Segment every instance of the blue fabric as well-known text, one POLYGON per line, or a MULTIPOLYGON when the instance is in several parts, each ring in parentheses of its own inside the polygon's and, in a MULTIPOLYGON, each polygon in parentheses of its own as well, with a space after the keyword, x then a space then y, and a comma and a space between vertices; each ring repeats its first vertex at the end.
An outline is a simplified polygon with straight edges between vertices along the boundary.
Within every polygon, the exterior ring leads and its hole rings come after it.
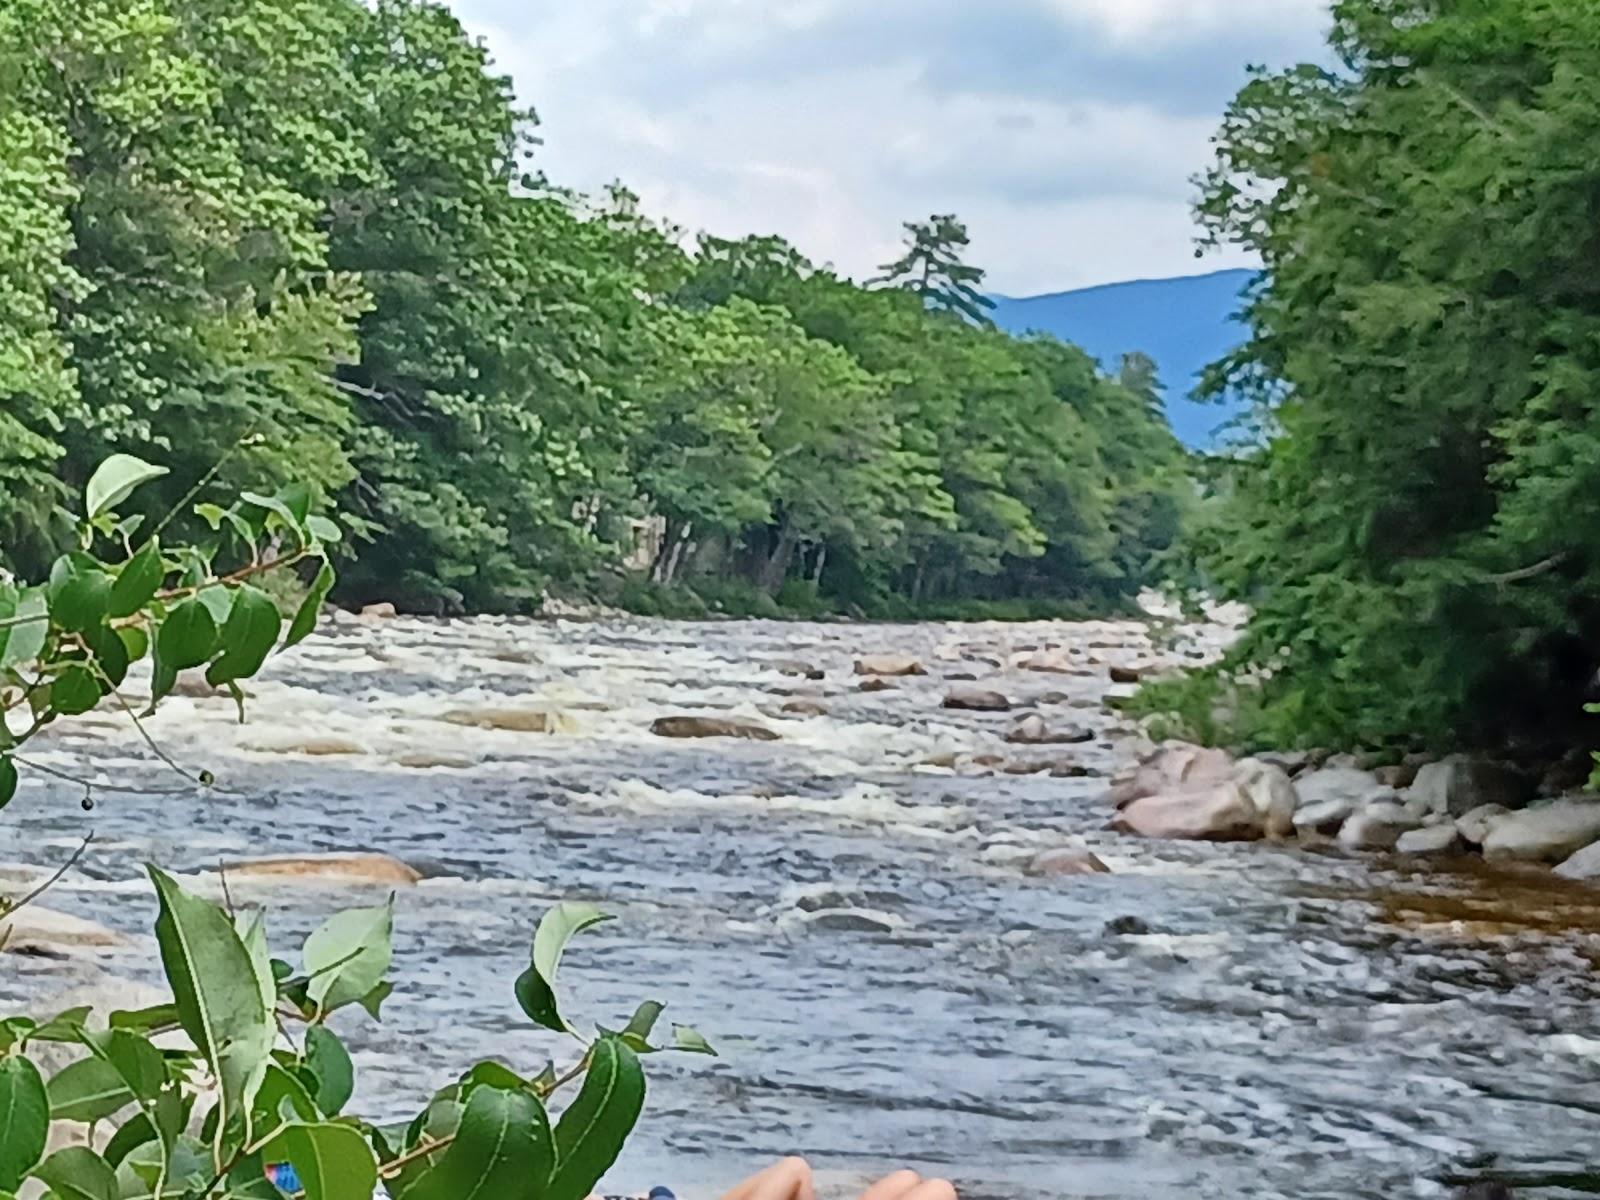
POLYGON ((303 1186, 292 1164, 286 1163, 270 1164, 266 1169, 268 1180, 281 1190, 288 1193, 297 1193, 303 1191, 303 1186))

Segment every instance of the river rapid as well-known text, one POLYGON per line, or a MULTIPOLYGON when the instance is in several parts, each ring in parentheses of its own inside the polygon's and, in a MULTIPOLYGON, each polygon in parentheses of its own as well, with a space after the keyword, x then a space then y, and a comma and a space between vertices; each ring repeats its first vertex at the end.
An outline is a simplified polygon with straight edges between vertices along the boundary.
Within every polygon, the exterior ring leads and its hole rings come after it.
MULTIPOLYGON (((379 1117, 410 1115, 433 1089, 482 1056, 535 1072, 554 1046, 523 1021, 510 992, 539 912, 560 897, 596 900, 621 918, 575 944, 563 973, 571 1013, 614 1026, 647 997, 707 1035, 721 1057, 655 1056, 642 1130, 609 1181, 612 1192, 665 1184, 696 1200, 779 1155, 804 1152, 839 1189, 879 1165, 911 1164, 955 1179, 970 1200, 1075 1197, 1431 1197, 1487 1168, 1542 1182, 1518 1195, 1576 1196, 1551 1179, 1600 1162, 1600 892, 1275 846, 1140 842, 1105 832, 1107 777, 1147 748, 1137 729, 1108 706, 1110 664, 1160 669, 1215 654, 1226 628, 1139 623, 872 626, 759 623, 428 621, 340 622, 274 663, 255 684, 245 726, 225 699, 173 697, 148 726, 175 761, 216 774, 217 790, 188 791, 115 712, 91 713, 31 748, 36 762, 151 790, 149 795, 99 792, 87 813, 79 786, 31 777, 0 823, 0 860, 37 866, 61 861, 91 827, 96 841, 48 902, 138 938, 130 948, 62 962, 11 955, 0 961, 0 1009, 47 997, 133 997, 154 982, 144 860, 195 875, 247 857, 372 849, 413 863, 429 877, 397 893, 396 992, 378 1025, 359 1013, 342 1023, 361 1072, 357 1108, 379 1117), (764 723, 780 741, 669 740, 648 731, 657 716, 730 715, 764 723), (1064 845, 1092 847, 1112 873, 1039 879, 1024 869, 1037 852, 1064 845), (869 652, 914 655, 930 673, 864 693, 851 664, 869 652), (1024 712, 1094 733, 1081 745, 1012 746, 1002 737, 1024 712), (1012 713, 951 712, 939 703, 957 683, 1004 692, 1012 713), (1013 664, 1043 646, 1061 647, 1071 669, 1046 674, 1013 664), (549 733, 504 728, 506 711, 548 713, 549 733), (796 698, 819 701, 826 716, 782 712, 796 698), (824 672, 820 681, 785 672, 790 659, 824 672)), ((280 955, 334 909, 382 901, 372 886, 237 882, 234 901, 266 904, 280 955)))

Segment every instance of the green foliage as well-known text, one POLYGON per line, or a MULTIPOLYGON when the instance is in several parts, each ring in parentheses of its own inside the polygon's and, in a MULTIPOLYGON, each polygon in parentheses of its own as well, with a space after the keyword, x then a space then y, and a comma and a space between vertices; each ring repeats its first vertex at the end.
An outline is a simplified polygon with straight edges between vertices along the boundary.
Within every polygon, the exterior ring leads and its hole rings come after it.
POLYGON ((1600 49, 1593 36, 1596 5, 1565 0, 1496 0, 1444 6, 1419 0, 1343 0, 1335 5, 1332 44, 1340 65, 1257 74, 1229 108, 1199 206, 1210 240, 1260 254, 1268 271, 1247 301, 1251 341, 1212 370, 1212 387, 1241 389, 1259 400, 1256 433, 1215 480, 1218 503, 1200 532, 1200 578, 1224 595, 1248 601, 1255 616, 1217 684, 1247 683, 1255 698, 1238 710, 1243 721, 1325 746, 1563 741, 1582 735, 1580 705, 1599 658, 1600 524, 1587 518, 1600 481, 1600 303, 1591 282, 1597 169, 1573 150, 1600 124, 1600 49))
MULTIPOLYGON (((967 231, 953 215, 910 226, 907 255, 875 290, 835 278, 774 237, 684 246, 683 231, 647 220, 624 188, 587 198, 555 188, 534 169, 534 122, 446 6, 426 0, 136 0, 11 0, 0 14, 0 230, 0 370, 0 560, 34 578, 74 544, 71 496, 112 452, 170 468, 141 487, 142 515, 182 508, 164 535, 200 542, 230 533, 258 554, 297 524, 324 546, 337 540, 307 508, 328 505, 348 531, 335 596, 439 614, 534 609, 546 591, 601 592, 625 573, 638 521, 665 522, 660 554, 635 570, 672 594, 721 591, 725 611, 869 611, 874 605, 1051 599, 1114 606, 1154 577, 1186 498, 1181 451, 1144 398, 1070 349, 1043 341, 1021 344, 986 328, 982 270, 966 261, 967 231)), ((251 670, 268 633, 267 607, 254 596, 208 615, 236 651, 211 672, 223 686, 251 670)), ((132 604, 158 564, 148 559, 128 573, 112 610, 132 604)), ((90 517, 132 478, 117 474, 89 499, 90 517)), ((334 585, 331 574, 310 587, 314 608, 334 585)), ((95 603, 102 580, 72 580, 95 603)), ((197 647, 205 622, 185 612, 197 647)), ((285 640, 305 636, 303 610, 285 640)), ((63 690, 88 699, 78 675, 63 690)))
MULTIPOLYGON (((549 1002, 535 1019, 573 1036, 580 1046, 576 1064, 560 1073, 549 1067, 529 1079, 497 1062, 481 1062, 435 1096, 413 1122, 386 1128, 341 1112, 356 1088, 351 1056, 325 1021, 386 981, 392 934, 390 908, 340 914, 314 933, 304 946, 305 976, 274 969, 261 917, 236 918, 151 868, 161 908, 155 929, 173 1002, 146 1013, 110 1013, 108 1029, 83 1008, 45 1022, 25 1015, 0 1022, 7 1035, 0 1056, 0 1188, 9 1193, 36 1179, 54 1200, 114 1200, 118 1196, 263 1197, 282 1195, 266 1179, 266 1164, 292 1164, 309 1200, 369 1200, 380 1183, 393 1200, 452 1200, 475 1195, 542 1200, 583 1200, 611 1166, 644 1108, 645 1080, 639 1056, 624 1036, 602 1033, 590 1041, 580 1036, 549 1002), (101 1152, 80 1146, 43 1157, 53 1122, 98 1122, 111 1133, 101 1152), (45 1080, 32 1053, 45 1040, 74 1045, 84 1054, 45 1080), (560 1089, 576 1083, 578 1091, 553 1128, 547 1104, 560 1089)), ((535 939, 534 969, 550 997, 565 940, 605 916, 587 906, 562 905, 545 915, 535 939)), ((672 1048, 694 1053, 711 1052, 699 1034, 678 1026, 672 1048)), ((650 1000, 640 1010, 658 1014, 663 1006, 650 1000)))

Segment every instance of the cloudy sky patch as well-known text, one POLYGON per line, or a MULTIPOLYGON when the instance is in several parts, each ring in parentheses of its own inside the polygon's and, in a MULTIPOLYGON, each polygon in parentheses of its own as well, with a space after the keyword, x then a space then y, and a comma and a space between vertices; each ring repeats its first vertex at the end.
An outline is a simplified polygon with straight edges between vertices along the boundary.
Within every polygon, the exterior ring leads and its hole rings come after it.
POLYGON ((1194 260, 1190 178, 1209 161, 1208 139, 1249 63, 1281 64, 1320 56, 1326 0, 450 0, 469 29, 482 37, 544 122, 543 167, 559 183, 593 190, 617 178, 641 194, 647 209, 697 231, 783 234, 813 258, 860 277, 895 254, 902 221, 953 210, 969 222, 977 260, 996 289, 1017 295, 1239 265, 1246 260, 1215 255, 1194 260))

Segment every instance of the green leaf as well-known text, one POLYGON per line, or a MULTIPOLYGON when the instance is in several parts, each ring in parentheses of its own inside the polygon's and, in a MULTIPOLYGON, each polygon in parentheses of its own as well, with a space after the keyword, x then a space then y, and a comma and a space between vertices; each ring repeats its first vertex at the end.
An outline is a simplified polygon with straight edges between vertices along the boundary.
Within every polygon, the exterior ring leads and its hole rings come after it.
POLYGON ((57 626, 70 632, 79 632, 103 623, 107 619, 114 583, 112 577, 105 571, 98 569, 72 570, 50 588, 49 597, 51 618, 57 626))
POLYGON ((52 1119, 77 1121, 86 1123, 101 1120, 136 1102, 136 1098, 114 1065, 100 1057, 86 1057, 70 1064, 50 1079, 47 1087, 52 1119))
POLYGON ((21 593, 11 614, 0 614, 0 618, 12 622, 0 630, 0 669, 36 662, 45 646, 49 631, 49 608, 43 589, 31 588, 21 593))
POLYGON ((328 1116, 336 1116, 349 1101, 354 1092, 354 1067, 348 1051, 337 1035, 324 1026, 314 1025, 307 1029, 305 1037, 305 1063, 317 1081, 314 1098, 319 1109, 328 1116))
POLYGON ((321 515, 312 515, 307 518, 306 523, 307 530, 316 541, 326 544, 338 543, 343 535, 339 526, 333 521, 321 515))
POLYGON ((17 769, 10 755, 0 755, 0 809, 4 809, 14 797, 17 790, 19 778, 17 769))
POLYGON ((82 1042, 83 1028, 93 1010, 91 1006, 83 1005, 64 1010, 37 1027, 30 1035, 30 1041, 48 1041, 77 1044, 82 1042))
POLYGON ((27 1174, 39 1161, 45 1149, 49 1122, 49 1102, 44 1083, 35 1065, 24 1057, 11 1056, 0 1060, 0 1190, 14 1192, 27 1174))
POLYGON ((281 486, 274 494, 274 499, 280 502, 289 510, 292 517, 297 524, 303 524, 307 519, 313 497, 312 489, 304 482, 294 481, 281 486))
POLYGON ((52 1191, 59 1200, 118 1200, 115 1170, 105 1159, 87 1147, 71 1147, 54 1153, 35 1169, 34 1175, 52 1191))
POLYGON ((682 1025, 673 1025, 673 1049, 688 1053, 704 1054, 715 1057, 717 1053, 707 1040, 696 1030, 691 1027, 682 1025))
POLYGON ((118 504, 140 486, 169 473, 167 468, 153 465, 129 454, 115 454, 105 459, 91 477, 85 489, 86 516, 90 521, 118 504))
POLYGON ((137 625, 123 625, 114 631, 123 643, 125 655, 130 664, 142 660, 150 649, 149 635, 143 626, 137 625))
POLYGON ((203 603, 191 598, 178 603, 165 617, 156 633, 156 651, 162 668, 175 672, 197 666, 209 659, 217 644, 217 629, 215 621, 203 603))
POLYGON ((183 891, 169 875, 150 867, 162 908, 155 928, 160 953, 182 1026, 210 1067, 219 1087, 218 1105, 222 1130, 235 1118, 244 1119, 247 1138, 249 1134, 248 1109, 268 1065, 275 1031, 255 962, 225 911, 183 891))
POLYGON ((638 1053, 651 1053, 655 1049, 648 1040, 665 1007, 662 1003, 655 1001, 644 1001, 637 1008, 635 1012, 619 1035, 638 1053))
POLYGON ((74 664, 68 667, 55 678, 50 687, 50 706, 56 713, 67 716, 77 715, 90 711, 98 704, 102 694, 102 688, 96 676, 88 667, 74 664))
POLYGON ((113 618, 125 618, 142 609, 155 595, 165 577, 166 568, 156 541, 153 537, 121 568, 112 587, 109 602, 109 615, 113 618))
POLYGON ((352 910, 335 915, 310 935, 303 949, 304 971, 309 976, 308 997, 319 1011, 326 1013, 347 1005, 360 1002, 382 982, 392 960, 393 899, 382 907, 352 910))
POLYGON ((599 1038, 591 1050, 591 1061, 579 1094, 560 1119, 555 1132, 558 1165, 544 1200, 584 1200, 614 1163, 642 1112, 645 1094, 645 1078, 637 1055, 618 1038, 599 1038))
POLYGON ((381 1019, 381 1006, 393 992, 395 986, 388 980, 380 983, 358 1001, 362 1008, 375 1020, 381 1019))
POLYGON ((131 1032, 146 1033, 178 1027, 180 1023, 175 1004, 164 1004, 137 1010, 114 1010, 109 1017, 109 1024, 112 1029, 125 1029, 131 1032))
POLYGON ((205 606, 220 631, 229 617, 237 594, 236 588, 224 585, 203 586, 196 594, 195 599, 205 606))
POLYGON ((157 1139, 157 1131, 146 1115, 140 1114, 133 1117, 119 1128, 104 1147, 104 1157, 115 1168, 134 1150, 140 1146, 157 1139))
POLYGON ((346 1125, 321 1123, 317 1124, 292 1124, 284 1128, 263 1151, 262 1158, 270 1162, 287 1160, 294 1168, 302 1184, 306 1200, 371 1200, 378 1183, 377 1166, 373 1151, 359 1132, 346 1125))
POLYGON ((126 644, 116 631, 107 626, 102 625, 83 635, 83 641, 94 660, 98 685, 103 693, 121 685, 125 678, 129 667, 129 658, 126 644))
POLYGON ((275 1061, 269 1065, 255 1099, 255 1110, 261 1121, 257 1136, 270 1134, 273 1129, 286 1123, 297 1121, 316 1122, 324 1115, 306 1084, 297 1075, 275 1061))
POLYGON ((276 643, 281 626, 281 619, 274 601, 264 591, 249 585, 243 585, 237 589, 231 610, 219 638, 223 653, 206 672, 206 680, 214 686, 220 686, 230 681, 253 676, 260 668, 276 643))
POLYGON ((292 620, 282 648, 287 649, 299 643, 313 631, 319 618, 321 607, 335 581, 335 574, 330 564, 324 559, 307 593, 292 620))
POLYGON ((240 499, 246 504, 254 506, 264 511, 262 517, 253 523, 265 528, 271 524, 270 518, 276 518, 281 525, 300 534, 302 527, 301 520, 287 503, 275 496, 270 497, 254 492, 246 491, 240 493, 240 499))
POLYGON ((565 949, 574 936, 586 929, 611 919, 610 915, 589 904, 563 901, 547 912, 540 922, 534 937, 531 966, 516 980, 515 993, 520 1005, 529 1018, 546 1028, 561 1032, 574 1032, 560 1013, 555 988, 556 978, 565 949))
POLYGON ((546 1182, 551 1178, 556 1154, 544 1104, 528 1092, 481 1086, 471 1093, 452 1142, 437 1163, 402 1192, 406 1200, 499 1200, 510 1197, 544 1198, 546 1182))

